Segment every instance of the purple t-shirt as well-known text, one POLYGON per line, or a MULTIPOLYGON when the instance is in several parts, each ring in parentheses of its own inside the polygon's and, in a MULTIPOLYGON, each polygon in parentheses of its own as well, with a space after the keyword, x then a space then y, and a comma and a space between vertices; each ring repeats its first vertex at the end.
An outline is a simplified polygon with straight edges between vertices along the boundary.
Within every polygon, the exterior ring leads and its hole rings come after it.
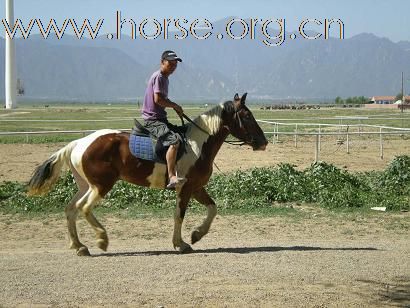
POLYGON ((169 81, 167 77, 162 74, 160 70, 158 70, 150 77, 145 93, 143 106, 142 109, 142 115, 143 119, 147 120, 151 120, 166 119, 167 115, 165 108, 159 105, 154 102, 154 93, 161 93, 165 99, 168 97, 168 89, 169 81))

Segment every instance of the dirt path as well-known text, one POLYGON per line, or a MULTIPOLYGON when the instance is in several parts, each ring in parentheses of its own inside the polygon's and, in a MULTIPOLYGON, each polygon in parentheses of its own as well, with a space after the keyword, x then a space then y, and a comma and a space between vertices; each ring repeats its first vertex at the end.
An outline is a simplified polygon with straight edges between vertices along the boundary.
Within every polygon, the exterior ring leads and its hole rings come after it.
MULTIPOLYGON (((289 141, 275 144, 269 144, 266 151, 260 152, 254 152, 250 149, 246 147, 237 147, 229 145, 224 145, 218 154, 215 161, 218 166, 223 172, 227 172, 238 169, 247 169, 252 167, 273 166, 282 163, 290 163, 302 168, 309 166, 313 161, 315 156, 314 144, 311 142, 304 142, 300 139, 296 149, 293 141, 289 141)), ((359 171, 382 170, 397 155, 410 154, 410 142, 406 142, 402 140, 390 141, 385 141, 384 148, 384 159, 380 159, 379 154, 379 146, 378 142, 374 141, 359 142, 351 141, 350 148, 351 154, 346 154, 346 150, 344 145, 336 145, 333 139, 327 141, 323 138, 322 143, 322 150, 319 158, 340 167, 352 171, 359 171)), ((19 181, 24 182, 28 180, 36 166, 44 161, 53 153, 67 144, 65 143, 60 143, 56 144, 0 144, 0 182, 7 181, 19 181)), ((214 170, 217 174, 220 171, 214 170)))
MULTIPOLYGON (((328 214, 309 209, 297 209, 309 212, 301 218, 287 216, 262 218, 254 216, 217 216, 211 232, 195 246, 196 254, 180 255, 172 249, 171 239, 173 219, 149 217, 144 219, 124 220, 110 216, 101 217, 111 239, 108 253, 102 253, 96 247, 90 227, 81 219, 79 225, 80 236, 89 247, 94 257, 80 258, 67 248, 65 220, 60 216, 30 219, 0 214, 0 307, 69 307, 76 306, 97 307, 101 306, 196 307, 410 307, 410 214, 377 213, 364 217, 328 214)), ((315 153, 311 143, 300 143, 297 150, 290 141, 269 146, 266 152, 253 152, 248 149, 224 146, 215 161, 223 172, 257 166, 269 166, 281 163, 291 163, 303 168, 312 162, 315 153)), ((65 144, 31 145, 0 145, 0 182, 8 180, 27 181, 35 167, 65 144)), ((322 159, 349 170, 382 170, 396 154, 410 154, 409 142, 385 147, 385 157, 382 161, 377 155, 377 144, 352 147, 353 154, 348 155, 339 148, 328 148, 322 151, 322 159)), ((185 237, 204 217, 187 215, 184 233, 185 237)))
MULTIPOLYGON (((171 242, 172 218, 148 217, 144 219, 123 220, 112 216, 104 216, 101 220, 106 227, 111 240, 108 253, 103 253, 97 249, 89 226, 82 219, 79 224, 80 236, 89 247, 94 257, 77 257, 73 251, 67 249, 67 241, 65 222, 62 216, 47 218, 26 219, 16 216, 0 215, 1 248, 0 253, 0 306, 11 307, 125 306, 134 307, 382 307, 390 306, 410 307, 410 244, 409 240, 410 220, 408 213, 398 214, 378 213, 366 217, 355 215, 340 215, 335 217, 331 214, 307 209, 303 219, 289 216, 263 218, 254 216, 218 216, 211 231, 202 241, 195 245, 196 253, 181 256, 173 250, 171 242)), ((185 237, 203 218, 197 215, 187 215, 184 233, 185 237)))

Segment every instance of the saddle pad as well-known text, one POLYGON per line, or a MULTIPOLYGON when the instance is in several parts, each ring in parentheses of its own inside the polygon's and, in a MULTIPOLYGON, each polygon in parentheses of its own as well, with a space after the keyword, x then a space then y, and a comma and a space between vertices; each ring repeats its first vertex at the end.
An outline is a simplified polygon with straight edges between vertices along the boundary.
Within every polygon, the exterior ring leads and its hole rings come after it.
POLYGON ((156 161, 157 159, 155 152, 155 144, 150 137, 140 136, 131 134, 130 136, 129 143, 129 147, 130 151, 135 157, 140 158, 145 160, 156 161))

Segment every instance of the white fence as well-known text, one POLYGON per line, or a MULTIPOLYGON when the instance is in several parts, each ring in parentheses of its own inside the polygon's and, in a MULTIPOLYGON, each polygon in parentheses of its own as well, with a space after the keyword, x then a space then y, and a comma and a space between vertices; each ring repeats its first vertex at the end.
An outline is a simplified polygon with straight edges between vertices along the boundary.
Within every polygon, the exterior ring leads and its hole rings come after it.
MULTIPOLYGON (((372 135, 377 136, 379 144, 379 155, 382 160, 384 156, 384 136, 389 135, 410 135, 410 128, 402 128, 363 124, 355 124, 351 125, 341 124, 297 123, 288 123, 263 120, 256 120, 260 123, 271 125, 274 130, 264 131, 266 135, 271 136, 270 140, 273 144, 280 142, 280 136, 293 136, 295 148, 298 148, 299 136, 314 136, 314 143, 315 161, 319 160, 322 147, 322 137, 327 136, 336 136, 344 138, 340 140, 345 147, 346 153, 350 153, 351 138, 354 136, 361 136, 372 135), (281 127, 294 127, 294 131, 281 131, 281 127), (371 129, 371 131, 366 131, 366 129, 371 129)), ((28 143, 30 136, 37 135, 66 134, 77 134, 88 135, 96 130, 54 130, 52 131, 42 131, 0 132, 0 136, 25 136, 28 143)), ((85 121, 83 120, 65 120, 70 122, 85 121)), ((129 132, 129 128, 125 129, 117 129, 122 131, 129 132)))
POLYGON ((258 120, 258 122, 273 125, 273 131, 265 131, 265 134, 272 135, 271 143, 275 143, 279 142, 279 135, 289 135, 294 137, 294 146, 298 148, 298 136, 314 136, 315 140, 314 144, 315 150, 315 161, 319 160, 321 150, 322 138, 324 136, 338 136, 344 138, 344 140, 340 140, 342 144, 345 144, 347 154, 350 154, 350 138, 355 135, 357 136, 374 135, 378 137, 379 141, 379 155, 382 160, 384 156, 384 136, 387 135, 410 135, 410 128, 401 128, 386 126, 362 124, 355 124, 351 125, 341 124, 330 124, 308 123, 286 123, 273 121, 258 120), (281 126, 294 127, 294 132, 284 131, 280 131, 281 126), (316 128, 316 130, 307 132, 300 129, 303 127, 309 127, 311 130, 316 128), (338 131, 326 131, 325 128, 336 130, 338 131), (365 131, 365 129, 370 129, 373 131, 365 131), (356 132, 351 130, 356 129, 356 132))

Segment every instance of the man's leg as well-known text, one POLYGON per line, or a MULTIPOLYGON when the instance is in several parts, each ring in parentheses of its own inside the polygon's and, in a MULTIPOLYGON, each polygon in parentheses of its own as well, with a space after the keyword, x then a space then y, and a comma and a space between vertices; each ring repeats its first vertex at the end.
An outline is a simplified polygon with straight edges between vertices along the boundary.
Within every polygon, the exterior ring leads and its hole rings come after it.
POLYGON ((179 147, 180 143, 179 144, 179 140, 176 144, 170 145, 168 150, 167 151, 166 156, 168 172, 169 177, 169 181, 170 183, 175 182, 177 182, 176 171, 176 160, 179 147))

